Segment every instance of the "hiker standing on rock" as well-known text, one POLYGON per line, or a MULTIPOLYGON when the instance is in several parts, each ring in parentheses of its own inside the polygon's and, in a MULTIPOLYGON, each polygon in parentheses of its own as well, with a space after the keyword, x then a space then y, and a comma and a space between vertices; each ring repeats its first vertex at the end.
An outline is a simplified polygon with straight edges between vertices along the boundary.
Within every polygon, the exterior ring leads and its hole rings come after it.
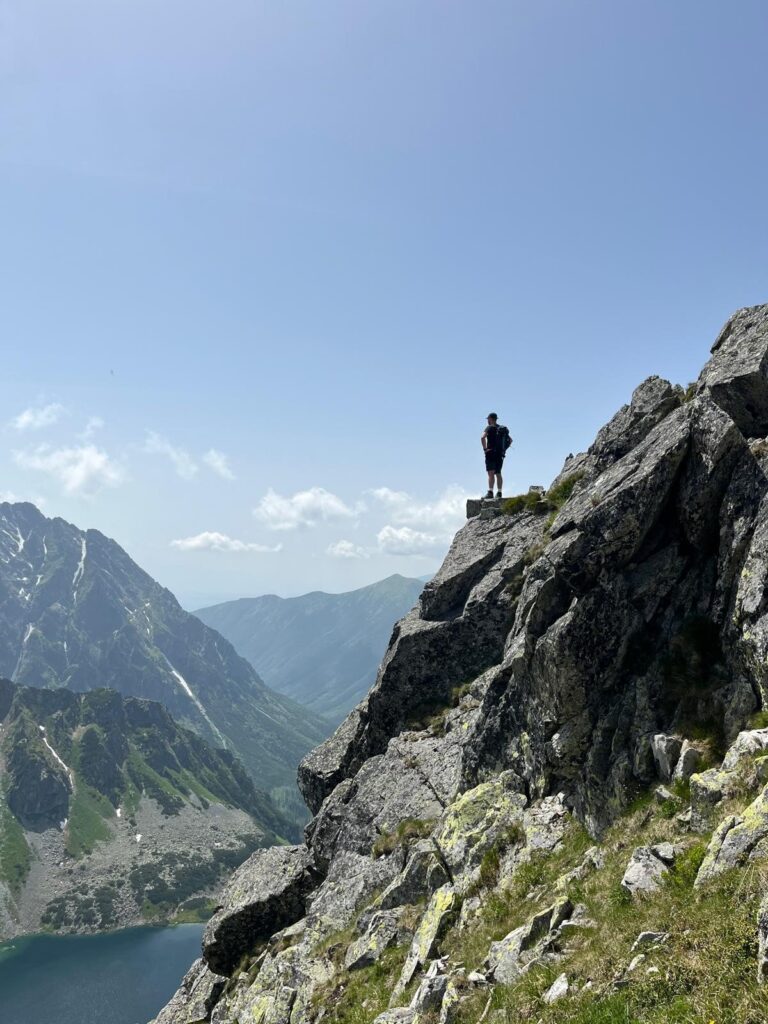
POLYGON ((481 436, 481 442, 485 455, 485 464, 488 475, 488 490, 484 498, 491 500, 494 496, 494 480, 496 484, 496 499, 502 498, 502 489, 503 485, 502 472, 503 461, 506 453, 512 442, 508 428, 498 423, 497 413, 490 413, 487 417, 487 425, 481 436))

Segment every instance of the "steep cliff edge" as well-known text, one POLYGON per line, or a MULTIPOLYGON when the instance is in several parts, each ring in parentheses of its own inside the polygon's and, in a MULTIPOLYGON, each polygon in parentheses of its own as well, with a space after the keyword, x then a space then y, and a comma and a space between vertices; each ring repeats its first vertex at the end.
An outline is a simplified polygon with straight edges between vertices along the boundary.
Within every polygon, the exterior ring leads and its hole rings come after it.
POLYGON ((768 649, 768 306, 740 310, 727 322, 697 383, 686 390, 650 377, 599 434, 589 451, 569 460, 541 503, 510 503, 504 516, 472 518, 456 537, 442 569, 425 588, 418 607, 397 625, 374 687, 329 740, 304 759, 299 784, 314 815, 303 846, 256 854, 235 874, 222 908, 209 924, 199 960, 157 1024, 261 1022, 477 1020, 483 1010, 502 1020, 757 1020, 757 971, 768 968, 768 910, 756 921, 760 882, 749 872, 734 890, 731 877, 768 853, 768 771, 761 763, 768 741, 762 722, 768 649), (706 930, 733 992, 726 1007, 694 956, 690 934, 706 930), (726 908, 730 918, 718 947, 713 937, 726 908), (676 955, 673 967, 660 963, 662 946, 676 955))

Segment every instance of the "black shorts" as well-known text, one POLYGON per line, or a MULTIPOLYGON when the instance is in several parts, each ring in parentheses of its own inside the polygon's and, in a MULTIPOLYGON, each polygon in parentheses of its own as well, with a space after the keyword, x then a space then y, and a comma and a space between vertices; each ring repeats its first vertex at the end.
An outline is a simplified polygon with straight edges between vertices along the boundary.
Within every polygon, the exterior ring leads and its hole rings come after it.
POLYGON ((501 473, 504 457, 504 455, 495 451, 485 451, 485 464, 487 472, 501 473))

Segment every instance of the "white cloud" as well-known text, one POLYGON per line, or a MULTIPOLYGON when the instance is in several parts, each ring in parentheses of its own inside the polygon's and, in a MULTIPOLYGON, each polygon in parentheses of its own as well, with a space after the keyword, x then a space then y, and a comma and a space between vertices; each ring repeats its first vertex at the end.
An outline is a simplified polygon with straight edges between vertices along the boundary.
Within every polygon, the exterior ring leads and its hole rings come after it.
POLYGON ((232 538, 225 534, 214 531, 207 531, 191 537, 178 539, 171 541, 171 546, 184 551, 192 551, 207 550, 229 552, 276 553, 282 549, 282 545, 269 546, 257 543, 247 542, 232 538))
POLYGON ((61 483, 65 492, 71 494, 83 494, 92 493, 104 486, 114 486, 122 482, 124 475, 121 467, 114 462, 106 452, 91 444, 71 447, 54 449, 47 445, 42 445, 33 450, 17 451, 13 453, 14 460, 20 467, 45 473, 61 483))
POLYGON ((271 488, 253 511, 255 516, 273 530, 289 530, 305 526, 314 526, 320 522, 355 518, 361 509, 348 507, 342 499, 321 487, 313 487, 308 490, 299 492, 290 497, 279 495, 271 488))
POLYGON ((384 554, 410 556, 432 554, 447 547, 451 539, 415 530, 407 526, 395 527, 389 524, 381 529, 377 535, 377 541, 380 549, 384 554))
POLYGON ((201 459, 210 469, 223 478, 229 480, 235 480, 235 475, 230 466, 228 456, 214 449, 210 449, 201 459))
POLYGON ((400 524, 453 533, 461 526, 465 518, 466 499, 472 495, 455 485, 447 488, 433 503, 421 503, 404 491, 395 491, 387 487, 381 487, 368 492, 388 509, 394 522, 400 524))
POLYGON ((198 466, 188 452, 171 444, 168 439, 149 430, 144 448, 147 453, 162 455, 166 457, 171 461, 178 476, 186 480, 192 480, 198 472, 198 466))
POLYGON ((87 441, 92 440, 95 434, 104 427, 104 420, 98 416, 90 416, 83 431, 79 436, 82 440, 87 441))
POLYGON ((365 559, 370 557, 369 552, 363 547, 348 540, 343 539, 328 546, 327 553, 333 557, 348 559, 365 559))
POLYGON ((19 432, 42 429, 56 423, 66 410, 61 404, 53 403, 44 406, 30 407, 24 410, 15 417, 10 424, 12 428, 19 432))

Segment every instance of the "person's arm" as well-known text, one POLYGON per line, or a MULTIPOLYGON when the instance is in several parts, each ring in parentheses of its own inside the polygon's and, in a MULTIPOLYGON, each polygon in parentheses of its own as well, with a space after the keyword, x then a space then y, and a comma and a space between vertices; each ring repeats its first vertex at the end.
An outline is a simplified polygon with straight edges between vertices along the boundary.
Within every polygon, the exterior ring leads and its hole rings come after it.
POLYGON ((481 443, 484 451, 487 451, 487 427, 483 432, 481 436, 481 443))

